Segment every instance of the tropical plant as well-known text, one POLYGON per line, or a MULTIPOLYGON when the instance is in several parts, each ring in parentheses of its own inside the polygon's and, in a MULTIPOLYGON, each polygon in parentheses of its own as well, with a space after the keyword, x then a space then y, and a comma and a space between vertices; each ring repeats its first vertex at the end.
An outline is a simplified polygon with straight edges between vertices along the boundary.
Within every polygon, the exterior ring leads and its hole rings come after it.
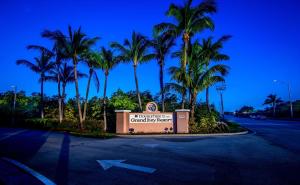
POLYGON ((59 123, 62 123, 63 117, 62 104, 61 87, 61 80, 60 76, 61 72, 60 73, 61 65, 61 61, 57 61, 57 59, 53 67, 49 72, 49 75, 45 76, 45 81, 52 81, 57 83, 57 87, 58 93, 57 97, 58 101, 58 113, 59 123))
POLYGON ((164 98, 165 100, 164 91, 164 73, 165 59, 167 55, 170 51, 172 47, 174 44, 174 36, 173 38, 171 34, 164 33, 160 33, 162 34, 155 33, 152 42, 151 40, 151 44, 154 50, 155 57, 158 63, 159 67, 159 76, 160 88, 161 98, 162 112, 165 112, 165 105, 164 98))
POLYGON ((263 105, 271 105, 272 107, 273 113, 273 117, 277 116, 276 115, 276 108, 279 103, 284 102, 280 99, 282 98, 277 97, 277 95, 275 94, 271 94, 269 95, 268 95, 266 100, 264 101, 263 105))
MULTIPOLYGON (((205 63, 207 69, 210 64, 212 63, 210 62, 218 62, 228 60, 231 58, 227 55, 220 52, 222 51, 219 51, 223 48, 224 42, 228 41, 231 37, 232 36, 226 35, 220 38, 215 42, 213 42, 213 37, 209 37, 208 39, 203 39, 201 45, 202 49, 201 51, 201 55, 205 63)), ((213 85, 218 81, 213 80, 213 77, 212 80, 209 80, 209 78, 206 82, 206 101, 207 109, 210 113, 209 93, 209 87, 213 85)))
POLYGON ((199 4, 192 6, 193 0, 186 0, 183 6, 174 4, 170 5, 166 15, 174 18, 176 24, 170 23, 162 23, 155 26, 155 30, 162 32, 167 32, 171 33, 175 37, 182 37, 184 44, 184 56, 181 64, 182 68, 186 68, 186 65, 188 61, 188 48, 191 37, 207 28, 214 29, 214 25, 212 19, 207 15, 216 12, 216 5, 214 0, 205 0, 199 4))
POLYGON ((86 120, 86 116, 88 100, 89 91, 90 87, 90 83, 93 76, 94 78, 95 85, 97 92, 99 92, 100 84, 98 76, 96 72, 96 69, 100 67, 100 58, 97 52, 85 51, 82 55, 81 57, 82 59, 88 67, 89 69, 88 84, 87 82, 86 94, 84 102, 83 119, 84 122, 86 120))
POLYGON ((102 118, 101 114, 102 112, 102 101, 103 103, 102 99, 95 96, 96 97, 92 97, 89 101, 89 111, 87 111, 87 116, 89 119, 90 120, 101 120, 102 118))
POLYGON ((154 53, 153 55, 148 53, 148 49, 150 45, 150 43, 145 37, 138 33, 134 32, 133 31, 131 40, 125 39, 125 40, 123 45, 116 42, 111 43, 111 47, 116 49, 119 51, 120 55, 119 54, 118 59, 119 61, 128 62, 132 62, 133 64, 136 89, 136 93, 138 100, 139 108, 141 112, 142 110, 142 104, 140 94, 138 81, 137 74, 137 68, 138 64, 141 64, 145 62, 149 61, 155 57, 154 53))
POLYGON ((253 108, 255 107, 244 105, 246 106, 242 106, 238 111, 235 111, 239 114, 246 114, 253 113, 255 109, 253 108))
POLYGON ((114 93, 112 94, 110 103, 111 103, 113 107, 117 110, 132 110, 136 109, 137 106, 138 108, 138 104, 135 103, 126 93, 119 89, 114 93))
POLYGON ((68 36, 65 36, 62 32, 58 30, 53 32, 48 30, 44 31, 42 35, 45 37, 48 37, 61 44, 65 50, 66 57, 72 60, 73 62, 74 78, 76 95, 77 107, 78 105, 79 120, 80 124, 79 125, 80 129, 83 129, 83 117, 81 109, 80 97, 79 90, 78 80, 77 67, 78 63, 80 60, 79 56, 90 49, 96 42, 98 38, 99 37, 89 38, 81 31, 81 27, 80 26, 77 30, 73 30, 70 25, 68 28, 68 36))
POLYGON ((106 100, 107 82, 109 73, 111 69, 112 69, 118 64, 118 60, 117 59, 114 55, 112 51, 103 47, 102 46, 100 54, 101 60, 100 67, 104 73, 105 77, 104 87, 103 102, 103 113, 104 127, 104 131, 108 130, 107 129, 107 122, 106 107, 107 109, 106 100))
POLYGON ((212 66, 207 68, 204 63, 200 62, 202 61, 193 60, 189 66, 191 69, 191 74, 189 77, 190 79, 189 88, 191 91, 190 97, 191 115, 191 120, 194 120, 195 116, 194 117, 196 101, 198 93, 208 87, 218 82, 223 82, 225 81, 223 77, 228 74, 228 66, 220 64, 212 66))
POLYGON ((185 97, 187 93, 187 89, 185 85, 184 85, 178 81, 176 82, 166 83, 165 86, 165 92, 169 92, 173 91, 181 95, 182 96, 181 99, 181 109, 184 109, 186 101, 186 98, 185 97))
MULTIPOLYGON (((60 78, 61 74, 60 70, 61 68, 62 62, 66 57, 65 49, 63 45, 64 43, 65 42, 60 42, 56 39, 54 43, 54 45, 52 51, 55 57, 55 64, 52 70, 51 71, 52 75, 56 75, 57 76, 53 79, 53 76, 49 77, 48 81, 49 80, 55 80, 57 82, 58 98, 58 102, 59 118, 59 122, 62 123, 63 117, 63 110, 62 106, 63 102, 63 98, 61 92, 61 80, 60 78)), ((51 35, 44 35, 45 32, 42 32, 42 37, 46 38, 51 39, 51 35)))
MULTIPOLYGON (((178 67, 170 67, 170 71, 172 78, 183 85, 179 86, 177 82, 176 87, 181 90, 184 96, 189 90, 190 98, 191 116, 191 120, 194 121, 195 115, 194 117, 197 96, 199 92, 212 85, 218 82, 223 82, 224 80, 223 76, 228 73, 228 67, 224 65, 220 65, 208 66, 206 59, 203 53, 204 53, 202 45, 196 40, 194 43, 190 45, 189 55, 188 59, 189 63, 187 71, 182 71, 182 69, 178 67)), ((182 56, 181 52, 178 52, 174 55, 180 57, 182 56)), ((182 102, 182 108, 184 108, 184 102, 182 102)))
POLYGON ((48 71, 52 68, 53 68, 54 64, 51 60, 52 56, 53 58, 53 53, 49 50, 42 46, 32 45, 30 45, 26 48, 28 49, 32 49, 37 50, 40 52, 40 56, 39 57, 35 57, 34 60, 35 62, 33 63, 27 60, 17 60, 17 65, 24 65, 31 69, 34 72, 39 74, 40 76, 39 81, 41 84, 40 99, 41 97, 40 106, 40 112, 42 120, 44 117, 44 92, 44 86, 45 76, 48 71))
MULTIPOLYGON (((62 119, 64 119, 64 108, 66 96, 66 91, 65 93, 66 87, 66 85, 70 83, 74 83, 75 79, 74 78, 74 74, 73 67, 68 65, 66 62, 63 62, 59 67, 59 68, 56 67, 52 69, 49 71, 49 75, 45 76, 45 81, 60 82, 62 90, 61 93, 61 103, 62 119)), ((87 77, 87 75, 78 71, 77 70, 78 79, 85 77, 87 77)), ((59 84, 59 88, 60 90, 60 86, 59 84)))

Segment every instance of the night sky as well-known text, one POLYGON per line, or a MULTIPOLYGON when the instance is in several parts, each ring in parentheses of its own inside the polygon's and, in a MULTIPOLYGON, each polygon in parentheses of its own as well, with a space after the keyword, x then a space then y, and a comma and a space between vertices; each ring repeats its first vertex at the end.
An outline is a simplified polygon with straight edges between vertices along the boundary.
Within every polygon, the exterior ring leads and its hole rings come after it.
MULTIPOLYGON (((231 67, 230 73, 226 80, 227 88, 224 94, 225 110, 232 111, 244 105, 251 105, 257 108, 263 108, 262 104, 266 96, 271 93, 275 93, 287 101, 287 88, 284 84, 272 83, 274 79, 291 82, 293 100, 300 98, 300 0, 218 0, 218 13, 212 16, 215 22, 216 28, 214 32, 206 31, 198 35, 197 38, 212 36, 217 38, 228 33, 234 37, 225 44, 223 52, 228 54, 232 59, 225 63, 231 67)), ((45 29, 55 30, 59 29, 66 33, 68 24, 75 28, 81 25, 83 30, 89 37, 100 36, 101 40, 94 49, 99 50, 100 46, 106 46, 113 41, 123 42, 124 38, 129 38, 133 30, 150 37, 153 25, 165 21, 173 21, 164 15, 171 2, 182 4, 182 0, 151 0, 146 1, 138 0, 98 0, 75 0, 71 1, 49 0, 42 1, 32 0, 25 1, 9 0, 0 0, 0 22, 1 26, 0 33, 0 59, 1 63, 0 82, 0 92, 10 90, 12 85, 16 85, 19 90, 24 90, 28 93, 39 92, 40 86, 37 82, 38 76, 25 67, 16 65, 15 60, 20 59, 32 60, 37 53, 27 50, 26 46, 30 44, 39 44, 51 48, 51 42, 40 37, 40 33, 45 29)), ((135 90, 132 65, 123 64, 116 67, 110 74, 108 84, 108 95, 120 88, 125 91, 135 90)), ((149 90, 155 94, 159 91, 158 66, 156 60, 138 67, 138 76, 141 90, 149 90)), ((103 74, 99 69, 98 74, 101 80, 101 90, 97 95, 96 90, 92 83, 90 96, 103 96, 103 74)), ((45 83, 45 91, 47 95, 53 95, 57 93, 56 84, 52 83, 45 83)), ((210 100, 219 108, 219 97, 214 87, 212 87, 210 100)), ((75 96, 74 84, 69 84, 67 91, 68 98, 75 96)), ((86 79, 80 81, 80 94, 84 95, 86 87, 86 79)), ((167 59, 166 67, 180 64, 176 59, 167 59)), ((205 100, 203 91, 198 97, 201 102, 205 100)), ((82 72, 88 72, 86 67, 80 66, 82 72)), ((166 72, 166 82, 170 78, 166 72)))

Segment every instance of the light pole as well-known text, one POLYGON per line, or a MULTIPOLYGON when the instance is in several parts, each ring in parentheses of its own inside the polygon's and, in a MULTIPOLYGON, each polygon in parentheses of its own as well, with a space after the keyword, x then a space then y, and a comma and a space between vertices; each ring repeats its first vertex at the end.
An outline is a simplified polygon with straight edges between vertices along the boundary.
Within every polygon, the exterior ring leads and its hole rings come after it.
POLYGON ((226 85, 224 84, 220 85, 222 86, 217 86, 216 89, 220 94, 221 109, 220 113, 221 112, 222 119, 224 119, 224 111, 223 96, 223 92, 226 88, 226 85))
POLYGON ((291 96, 291 87, 290 82, 279 81, 277 80, 273 80, 274 83, 278 83, 276 82, 281 83, 287 85, 288 89, 288 94, 290 105, 290 117, 293 118, 293 106, 291 96))

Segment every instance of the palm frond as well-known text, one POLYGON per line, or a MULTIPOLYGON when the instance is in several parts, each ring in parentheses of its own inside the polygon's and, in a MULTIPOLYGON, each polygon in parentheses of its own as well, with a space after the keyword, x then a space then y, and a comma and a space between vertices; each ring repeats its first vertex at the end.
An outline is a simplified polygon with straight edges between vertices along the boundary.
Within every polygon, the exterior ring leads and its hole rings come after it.
POLYGON ((44 53, 48 55, 53 55, 52 51, 51 51, 48 49, 42 46, 36 45, 29 45, 28 44, 27 49, 31 49, 39 51, 42 53, 44 53))
POLYGON ((183 86, 177 83, 166 83, 164 89, 165 93, 166 92, 174 91, 180 94, 182 94, 188 90, 183 86))
POLYGON ((100 87, 100 82, 97 74, 95 70, 93 73, 93 81, 94 81, 97 92, 98 94, 100 87))
POLYGON ((16 63, 18 65, 24 65, 29 68, 33 71, 37 73, 40 73, 41 72, 40 68, 36 65, 26 60, 17 60, 16 63))

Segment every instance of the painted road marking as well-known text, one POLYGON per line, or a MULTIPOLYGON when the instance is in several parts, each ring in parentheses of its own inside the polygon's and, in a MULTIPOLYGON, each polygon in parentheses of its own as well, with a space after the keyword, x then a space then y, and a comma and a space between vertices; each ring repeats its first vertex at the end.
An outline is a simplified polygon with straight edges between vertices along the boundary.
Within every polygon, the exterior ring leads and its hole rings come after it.
POLYGON ((56 185, 56 184, 44 176, 30 168, 23 164, 15 160, 3 157, 4 158, 0 158, 8 162, 13 164, 18 167, 30 174, 39 180, 46 185, 56 185))
POLYGON ((0 141, 2 141, 11 137, 17 135, 26 131, 28 130, 19 130, 21 131, 14 132, 8 135, 1 138, 0 137, 0 141))
POLYGON ((123 168, 131 170, 138 171, 146 173, 150 173, 150 174, 156 171, 156 169, 142 166, 127 164, 121 162, 127 161, 125 160, 97 160, 97 162, 101 165, 104 170, 108 170, 110 168, 114 166, 116 167, 123 168))
POLYGON ((154 148, 160 145, 158 144, 144 144, 145 147, 154 148))

